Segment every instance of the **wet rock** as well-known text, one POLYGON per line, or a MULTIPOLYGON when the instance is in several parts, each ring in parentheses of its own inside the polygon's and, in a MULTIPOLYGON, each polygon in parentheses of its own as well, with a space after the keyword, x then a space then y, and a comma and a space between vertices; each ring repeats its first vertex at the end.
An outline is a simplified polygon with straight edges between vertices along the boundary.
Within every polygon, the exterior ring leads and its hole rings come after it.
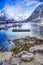
POLYGON ((43 51, 43 44, 41 45, 34 46, 29 49, 30 52, 39 51, 37 50, 42 51, 43 51))
POLYGON ((20 57, 24 54, 29 53, 26 51, 22 51, 16 55, 19 57, 20 57))
POLYGON ((31 53, 25 53, 27 54, 23 54, 21 58, 23 61, 31 61, 34 57, 35 56, 31 53))
POLYGON ((8 60, 3 62, 3 65, 19 65, 20 63, 20 59, 18 58, 12 57, 12 58, 8 60))
POLYGON ((11 60, 11 65, 19 65, 19 64, 21 60, 20 58, 14 58, 14 56, 11 60))
POLYGON ((43 54, 39 53, 41 54, 37 53, 34 55, 34 57, 36 62, 40 63, 40 65, 43 64, 43 54))
POLYGON ((35 41, 30 40, 29 43, 31 44, 35 44, 35 41))
POLYGON ((24 45, 26 43, 21 39, 20 38, 19 43, 20 45, 24 45))
POLYGON ((12 65, 10 64, 6 61, 5 63, 4 61, 2 65, 12 65))
POLYGON ((12 56, 13 52, 1 52, 0 55, 0 65, 11 65, 9 63, 10 59, 12 56))

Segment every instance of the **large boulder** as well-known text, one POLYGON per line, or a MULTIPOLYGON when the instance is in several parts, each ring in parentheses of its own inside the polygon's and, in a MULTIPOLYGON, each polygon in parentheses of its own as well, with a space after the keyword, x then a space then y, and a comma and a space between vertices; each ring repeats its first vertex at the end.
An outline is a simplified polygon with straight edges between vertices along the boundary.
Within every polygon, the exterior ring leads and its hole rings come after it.
POLYGON ((43 65, 43 54, 39 53, 41 54, 37 53, 34 55, 34 57, 36 62, 41 63, 39 64, 43 65))
POLYGON ((21 58, 23 61, 31 61, 34 57, 35 56, 31 53, 25 53, 27 54, 23 54, 21 58))
POLYGON ((11 65, 19 65, 21 60, 22 59, 18 58, 13 57, 11 60, 11 65))

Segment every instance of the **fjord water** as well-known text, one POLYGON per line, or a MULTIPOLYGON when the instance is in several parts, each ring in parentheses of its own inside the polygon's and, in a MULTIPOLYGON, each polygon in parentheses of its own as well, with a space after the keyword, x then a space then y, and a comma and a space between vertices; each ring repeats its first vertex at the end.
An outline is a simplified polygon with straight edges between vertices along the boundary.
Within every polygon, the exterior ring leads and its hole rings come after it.
POLYGON ((0 30, 0 47, 3 47, 8 46, 8 43, 6 42, 9 38, 11 40, 15 39, 22 38, 26 36, 30 36, 35 37, 43 38, 43 28, 42 24, 38 23, 30 22, 26 23, 19 23, 23 25, 20 27, 12 27, 5 30, 0 30), (30 31, 28 32, 12 32, 13 29, 30 29, 30 31))
POLYGON ((19 23, 23 25, 20 27, 13 27, 6 30, 5 29, 6 34, 8 37, 8 39, 12 39, 10 40, 15 39, 22 38, 26 36, 35 37, 43 38, 43 24, 39 23, 30 22, 26 23, 19 23), (29 29, 31 31, 23 32, 12 32, 13 29, 29 29))

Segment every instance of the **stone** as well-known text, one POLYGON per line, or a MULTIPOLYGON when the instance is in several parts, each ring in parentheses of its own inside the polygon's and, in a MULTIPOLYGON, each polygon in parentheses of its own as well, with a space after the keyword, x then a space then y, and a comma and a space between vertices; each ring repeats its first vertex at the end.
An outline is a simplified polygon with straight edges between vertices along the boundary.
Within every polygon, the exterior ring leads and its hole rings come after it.
POLYGON ((36 53, 34 56, 36 62, 41 63, 39 64, 43 64, 43 54, 39 53, 36 53))
POLYGON ((20 45, 24 45, 26 43, 21 39, 20 38, 19 43, 20 45))
POLYGON ((0 55, 0 62, 4 62, 5 60, 9 60, 12 56, 13 52, 1 52, 0 55))
POLYGON ((15 58, 14 56, 11 60, 11 65, 19 65, 20 61, 21 61, 20 58, 15 58))
POLYGON ((5 62, 1 65, 12 65, 7 62, 5 62))
POLYGON ((21 58, 23 61, 31 61, 34 57, 35 56, 31 53, 25 53, 27 54, 23 54, 21 58))
POLYGON ((27 51, 21 51, 21 52, 16 55, 20 57, 23 56, 21 55, 28 53, 27 51))
POLYGON ((34 44, 36 42, 31 40, 29 42, 30 44, 34 44))
POLYGON ((43 44, 41 45, 37 45, 30 48, 29 51, 32 52, 40 50, 43 51, 43 44))

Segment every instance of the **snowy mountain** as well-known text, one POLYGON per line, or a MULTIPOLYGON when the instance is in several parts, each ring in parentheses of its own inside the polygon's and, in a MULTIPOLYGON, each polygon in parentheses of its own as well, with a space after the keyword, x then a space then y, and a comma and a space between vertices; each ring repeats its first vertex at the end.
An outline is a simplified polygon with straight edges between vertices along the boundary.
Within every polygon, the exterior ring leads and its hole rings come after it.
MULTIPOLYGON (((27 22, 31 21, 32 23, 32 21, 36 22, 42 20, 43 22, 43 4, 42 4, 38 5, 38 6, 33 12, 31 16, 24 20, 18 21, 17 21, 14 19, 15 20, 11 19, 7 19, 11 21, 12 21, 12 20, 16 22, 27 22)), ((6 17, 4 13, 3 15, 3 11, 1 12, 0 13, 0 20, 6 20, 6 17)), ((21 19, 21 18, 20 17, 20 19, 21 19)))
POLYGON ((43 20, 43 4, 40 4, 34 11, 31 16, 27 19, 25 20, 26 22, 31 21, 38 21, 43 20))

